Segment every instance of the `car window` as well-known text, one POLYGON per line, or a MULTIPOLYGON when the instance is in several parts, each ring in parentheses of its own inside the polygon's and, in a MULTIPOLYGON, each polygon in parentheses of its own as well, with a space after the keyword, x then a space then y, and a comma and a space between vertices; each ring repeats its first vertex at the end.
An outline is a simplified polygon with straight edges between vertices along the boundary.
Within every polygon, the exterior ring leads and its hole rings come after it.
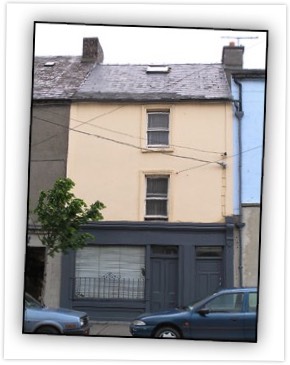
POLYGON ((25 296, 25 306, 28 308, 41 308, 43 307, 41 303, 39 302, 34 298, 27 294, 25 296))
POLYGON ((257 308, 257 293, 249 293, 249 312, 256 312, 257 308))
POLYGON ((222 294, 207 303, 206 302, 205 308, 210 310, 208 311, 212 312, 240 312, 242 311, 243 299, 243 294, 241 293, 229 293, 225 294, 222 294))

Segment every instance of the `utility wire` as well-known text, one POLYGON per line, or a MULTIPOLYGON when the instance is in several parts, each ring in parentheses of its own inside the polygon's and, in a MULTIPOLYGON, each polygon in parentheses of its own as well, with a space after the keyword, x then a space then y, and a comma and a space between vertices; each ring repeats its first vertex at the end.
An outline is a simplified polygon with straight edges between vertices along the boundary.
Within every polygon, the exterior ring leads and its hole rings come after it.
MULTIPOLYGON (((243 154, 246 153, 250 152, 250 151, 262 148, 262 145, 260 145, 247 150, 245 150, 240 153, 239 153, 232 155, 226 157, 228 158, 233 158, 243 154)), ((195 166, 182 170, 176 172, 176 174, 181 174, 179 173, 185 172, 202 167, 207 166, 205 165, 211 164, 208 162, 202 165, 196 166, 195 166)), ((213 162, 211 163, 220 163, 220 164, 226 160, 220 159, 213 162)))
MULTIPOLYGON (((94 117, 88 120, 89 121, 81 122, 78 120, 71 118, 72 119, 75 121, 79 122, 80 124, 73 128, 72 129, 72 130, 81 126, 85 124, 89 124, 92 121, 99 118, 112 113, 126 106, 124 105, 122 105, 112 110, 94 117)), ((58 136, 58 134, 53 135, 39 142, 32 145, 32 147, 34 147, 41 144, 46 142, 52 139, 53 138, 58 136)), ((50 111, 50 113, 59 116, 61 116, 61 114, 50 111)), ((37 117, 36 117, 36 118, 40 119, 37 117)))
MULTIPOLYGON (((127 105, 123 105, 121 106, 116 108, 108 112, 101 114, 90 119, 86 121, 82 122, 80 120, 73 118, 69 118, 73 121, 81 123, 80 124, 73 128, 71 128, 71 130, 75 130, 80 127, 86 124, 96 128, 114 133, 126 136, 131 138, 140 140, 140 139, 145 141, 146 139, 142 137, 138 137, 130 134, 118 131, 108 128, 97 125, 91 123, 92 121, 114 112, 126 106, 127 105)), ((204 153, 223 155, 223 152, 211 151, 196 148, 187 146, 183 146, 174 144, 171 144, 172 147, 174 147, 191 150, 204 153)), ((32 145, 32 147, 34 147, 46 142, 52 139, 58 135, 59 134, 55 134, 55 135, 49 137, 32 145)), ((58 113, 57 113, 50 111, 50 113, 58 116, 62 116, 58 113)), ((41 119, 36 116, 35 118, 41 119)), ((49 122, 48 119, 47 122, 49 122)))
MULTIPOLYGON (((139 150, 144 150, 144 148, 125 142, 102 136, 99 135, 86 132, 77 130, 64 126, 58 124, 54 122, 50 121, 37 117, 37 119, 53 124, 68 130, 72 130, 74 132, 82 134, 101 139, 118 144, 133 148, 139 150)), ((204 164, 202 165, 192 167, 176 172, 176 174, 177 174, 198 168, 211 164, 218 164, 223 166, 223 163, 225 163, 225 159, 220 159, 212 161, 194 158, 194 157, 179 155, 173 154, 169 154, 165 152, 160 151, 161 154, 171 157, 193 160, 199 162, 204 162, 204 164)), ((242 154, 262 147, 263 146, 257 146, 248 150, 242 151, 242 154)), ((228 158, 232 158, 240 155, 239 154, 238 152, 237 154, 229 156, 225 156, 228 158)), ((150 151, 148 148, 148 152, 154 153, 154 151, 150 151)))
MULTIPOLYGON (((135 145, 127 142, 123 142, 112 138, 106 137, 91 133, 78 130, 68 127, 60 125, 57 123, 38 117, 36 117, 36 119, 41 120, 48 123, 59 126, 60 127, 78 133, 89 136, 94 137, 112 142, 118 144, 126 146, 140 150, 144 151, 144 148, 135 145)), ((161 153, 166 154, 167 156, 179 158, 188 159, 200 162, 214 163, 218 163, 219 165, 219 162, 200 159, 188 156, 176 155, 172 153, 169 154, 161 151, 161 153)), ((150 148, 146 151, 153 153, 154 153, 154 151, 150 151, 150 148)))

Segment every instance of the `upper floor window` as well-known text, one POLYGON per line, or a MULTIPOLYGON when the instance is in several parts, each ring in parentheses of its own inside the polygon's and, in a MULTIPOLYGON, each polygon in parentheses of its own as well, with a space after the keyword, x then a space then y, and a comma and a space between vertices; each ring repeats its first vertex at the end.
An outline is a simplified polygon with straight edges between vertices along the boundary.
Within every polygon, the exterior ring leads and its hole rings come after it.
POLYGON ((146 190, 146 199, 145 216, 145 220, 157 220, 168 221, 168 190, 169 176, 146 176, 146 181, 147 185, 146 190))
POLYGON ((147 147, 169 147, 169 116, 170 114, 168 110, 166 111, 147 111, 147 147))

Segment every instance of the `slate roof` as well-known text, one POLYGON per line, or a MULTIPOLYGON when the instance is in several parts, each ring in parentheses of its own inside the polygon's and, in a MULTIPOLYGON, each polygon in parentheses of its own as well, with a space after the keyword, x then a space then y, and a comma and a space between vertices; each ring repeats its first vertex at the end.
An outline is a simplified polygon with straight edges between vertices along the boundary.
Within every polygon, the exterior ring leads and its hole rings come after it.
POLYGON ((35 61, 34 75, 35 74, 33 95, 34 99, 58 99, 83 100, 108 101, 165 101, 188 100, 231 100, 231 93, 222 64, 172 64, 168 73, 146 73, 148 65, 126 65, 94 64, 81 62, 81 57, 37 57, 35 61), (47 62, 55 62, 54 66, 49 67, 43 66, 47 62))
POLYGON ((34 64, 34 75, 33 98, 34 100, 57 99, 55 100, 71 99, 81 84, 83 83, 89 72, 95 65, 93 62, 81 62, 83 57, 79 56, 72 57, 70 56, 65 57, 61 56, 57 57, 35 57, 34 64), (48 63, 54 63, 54 65, 48 66, 50 65, 44 66, 48 63))
POLYGON ((231 95, 230 90, 222 64, 175 64, 169 65, 170 69, 169 73, 146 73, 147 65, 99 65, 94 68, 87 79, 78 90, 74 96, 77 99, 112 100, 133 100, 138 101, 149 100, 154 101, 163 100, 193 100, 216 99, 230 99, 231 95))

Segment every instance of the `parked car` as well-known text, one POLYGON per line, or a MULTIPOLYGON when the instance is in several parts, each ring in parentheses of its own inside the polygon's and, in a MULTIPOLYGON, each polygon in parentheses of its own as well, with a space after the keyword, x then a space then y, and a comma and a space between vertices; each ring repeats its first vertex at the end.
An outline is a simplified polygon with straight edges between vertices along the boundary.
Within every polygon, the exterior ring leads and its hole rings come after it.
POLYGON ((233 289, 224 289, 202 300, 183 309, 174 309, 153 313, 143 314, 136 318, 130 325, 130 331, 133 337, 145 337, 205 340, 252 342, 257 342, 257 288, 237 288, 233 289))
POLYGON ((90 330, 89 320, 88 316, 85 312, 81 312, 62 308, 50 308, 43 305, 29 294, 25 292, 25 302, 24 315, 23 332, 26 333, 57 334, 72 335, 88 335, 90 330))

